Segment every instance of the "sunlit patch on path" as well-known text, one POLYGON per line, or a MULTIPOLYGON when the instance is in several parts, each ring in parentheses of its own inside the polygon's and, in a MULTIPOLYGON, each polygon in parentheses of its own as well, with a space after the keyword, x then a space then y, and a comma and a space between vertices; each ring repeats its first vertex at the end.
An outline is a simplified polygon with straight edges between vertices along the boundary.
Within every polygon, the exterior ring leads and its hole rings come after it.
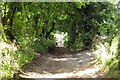
POLYGON ((100 76, 102 76, 102 74, 100 74, 101 65, 96 64, 97 62, 94 58, 94 54, 93 56, 92 51, 87 50, 85 51, 77 52, 73 54, 74 53, 69 54, 65 53, 67 54, 55 55, 57 56, 49 54, 43 55, 38 55, 36 59, 33 62, 26 66, 26 67, 24 74, 20 74, 21 77, 26 78, 96 78, 100 76))
POLYGON ((99 75, 95 73, 98 73, 100 69, 100 65, 99 67, 89 68, 82 71, 69 72, 59 73, 53 74, 45 72, 47 73, 45 74, 41 74, 34 72, 29 72, 24 75, 20 75, 21 77, 26 78, 90 78, 88 77, 92 78, 96 78, 100 76, 99 75))

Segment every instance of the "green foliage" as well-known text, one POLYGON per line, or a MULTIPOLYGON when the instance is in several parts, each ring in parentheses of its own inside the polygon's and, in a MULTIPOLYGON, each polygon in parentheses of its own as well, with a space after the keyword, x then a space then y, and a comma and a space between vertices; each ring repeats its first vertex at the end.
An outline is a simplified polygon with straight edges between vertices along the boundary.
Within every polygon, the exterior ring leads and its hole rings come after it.
POLYGON ((14 57, 10 55, 13 54, 14 53, 9 50, 11 49, 3 49, 1 55, 1 64, 0 69, 1 73, 0 76, 3 77, 9 77, 13 76, 14 72, 14 70, 18 68, 17 64, 15 64, 14 57), (10 54, 10 53, 11 53, 11 54, 10 54))
POLYGON ((115 56, 118 56, 118 47, 119 39, 119 35, 117 35, 112 39, 110 49, 110 53, 115 56))
POLYGON ((29 50, 28 53, 26 49, 26 52, 22 51, 16 51, 15 58, 16 59, 19 66, 21 67, 26 64, 32 61, 32 60, 35 56, 33 51, 29 50))
POLYGON ((7 41, 6 36, 5 38, 4 28, 0 22, 0 41, 4 40, 7 41))
POLYGON ((18 51, 16 46, 13 45, 15 44, 8 44, 2 41, 0 43, 1 48, 0 46, 0 64, 1 62, 0 66, 0 70, 1 74, 0 72, 0 77, 4 77, 8 78, 9 77, 13 77, 13 74, 17 72, 16 71, 20 69, 20 67, 29 62, 33 59, 34 55, 33 52, 32 54, 30 50, 30 53, 29 53, 22 51, 18 51))
POLYGON ((94 53, 96 56, 97 60, 101 63, 102 63, 106 70, 107 68, 108 70, 108 74, 107 75, 111 77, 118 77, 118 60, 119 62, 118 55, 118 43, 119 39, 117 34, 111 41, 111 45, 110 46, 109 42, 105 42, 105 39, 104 41, 100 41, 99 39, 99 41, 96 45, 95 43, 96 47, 94 53))
MULTIPOLYGON (((13 77, 13 76, 20 68, 21 67, 31 61, 32 61, 33 57, 34 59, 34 54, 32 49, 28 48, 30 49, 23 48, 25 49, 23 51, 22 48, 18 50, 18 47, 13 43, 6 43, 9 41, 7 40, 6 40, 5 35, 3 30, 5 29, 1 28, 2 34, 1 33, 2 40, 0 42, 0 78, 5 77, 3 78, 7 78, 11 77, 9 78, 13 77), (6 42, 4 41, 8 41, 6 42)), ((1 25, 0 27, 2 27, 1 25)))
POLYGON ((5 69, 8 75, 15 72, 14 70, 15 70, 25 64, 32 60, 34 56, 33 52, 46 52, 49 47, 53 47, 55 44, 55 39, 52 33, 56 32, 57 31, 67 33, 67 35, 64 40, 65 44, 64 45, 75 50, 90 49, 92 45, 95 47, 95 51, 96 55, 101 62, 109 66, 116 66, 112 63, 116 63, 118 54, 118 46, 119 42, 117 33, 119 30, 118 31, 119 26, 117 23, 117 17, 116 10, 115 6, 111 3, 105 3, 107 2, 101 3, 86 2, 72 3, 74 2, 68 3, 18 3, 10 2, 12 3, 3 2, 1 6, 2 10, 2 23, 4 27, 0 27, 0 29, 3 32, 1 41, 5 42, 6 41, 10 41, 15 43, 18 49, 17 51, 12 51, 13 49, 6 48, 4 49, 0 49, 2 50, 1 54, 6 60, 7 62, 8 58, 7 56, 8 56, 12 59, 11 62, 3 63, 4 67, 1 68, 5 69), (14 68, 10 65, 12 64, 15 66, 12 62, 14 62, 14 60, 18 67, 14 68), (8 69, 13 69, 13 72, 9 72, 8 69), (98 38, 94 36, 98 35, 98 38))
POLYGON ((47 39, 47 40, 42 38, 42 40, 41 38, 39 42, 38 40, 36 41, 35 41, 34 45, 33 49, 34 48, 36 52, 38 52, 42 53, 46 52, 49 47, 51 47, 55 46, 55 39, 47 39))
POLYGON ((64 43, 64 47, 67 47, 68 41, 68 34, 66 34, 63 39, 64 43))
MULTIPOLYGON (((98 29, 99 33, 96 38, 96 40, 93 40, 94 42, 93 46, 94 45, 93 49, 94 47, 94 52, 99 61, 104 65, 105 69, 108 69, 108 76, 113 77, 118 77, 118 53, 119 53, 118 51, 119 37, 118 33, 119 29, 118 31, 119 25, 118 27, 117 22, 118 18, 117 20, 116 7, 115 9, 114 5, 109 4, 109 10, 105 9, 101 12, 101 15, 105 17, 103 18, 102 22, 97 23, 99 27, 98 29)), ((105 8, 105 4, 104 7, 102 3, 102 5, 104 9, 105 8)))
POLYGON ((86 47, 85 46, 83 42, 82 40, 81 42, 81 38, 80 38, 76 39, 76 40, 73 46, 74 51, 75 50, 82 50, 86 47))
MULTIPOLYGON (((46 50, 47 46, 50 46, 46 44, 47 39, 51 39, 48 37, 52 35, 51 34, 49 34, 55 30, 61 31, 63 32, 67 32, 69 37, 68 46, 70 47, 73 44, 76 37, 74 37, 76 33, 76 28, 79 30, 79 25, 78 25, 80 20, 83 20, 77 17, 80 16, 80 17, 84 15, 85 14, 81 15, 79 14, 82 13, 78 11, 81 10, 79 9, 87 7, 85 6, 90 4, 87 2, 84 3, 82 2, 78 3, 27 3, 16 3, 15 5, 11 5, 15 3, 3 3, 2 9, 6 9, 7 10, 3 10, 3 13, 2 18, 3 22, 2 22, 4 26, 6 26, 5 32, 8 37, 7 38, 11 40, 15 39, 17 44, 18 44, 22 47, 28 46, 30 47, 34 47, 38 49, 38 51, 42 51, 46 50), (10 16, 5 16, 8 14, 10 14, 10 16), (42 39, 44 39, 44 42, 42 42, 42 39), (73 27, 75 30, 72 31, 73 27), (73 23, 76 21, 77 21, 75 24, 73 23), (67 29, 70 28, 71 30, 67 29), (41 47, 40 48, 40 49, 37 48, 41 47), (35 44, 38 43, 37 45, 35 44), (77 25, 78 27, 76 27, 77 25), (71 45, 69 45, 70 43, 71 45), (76 20, 73 20, 74 19, 76 20)), ((78 31, 79 32, 80 34, 80 31, 78 31)), ((49 45, 49 40, 48 43, 49 45)), ((54 40, 53 38, 52 40, 54 40)))

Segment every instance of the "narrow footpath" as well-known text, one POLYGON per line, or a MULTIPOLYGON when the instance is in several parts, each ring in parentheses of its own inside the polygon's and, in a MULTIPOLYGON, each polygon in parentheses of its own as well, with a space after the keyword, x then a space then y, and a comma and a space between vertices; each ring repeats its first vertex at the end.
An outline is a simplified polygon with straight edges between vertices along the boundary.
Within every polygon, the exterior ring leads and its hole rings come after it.
POLYGON ((36 53, 36 58, 29 64, 25 66, 24 67, 23 71, 25 72, 21 74, 19 74, 20 77, 25 78, 104 78, 105 72, 101 71, 101 67, 102 67, 100 64, 99 65, 95 59, 95 56, 93 55, 91 50, 79 51, 70 53, 66 48, 61 47, 57 47, 48 53, 47 53, 42 54, 36 53))

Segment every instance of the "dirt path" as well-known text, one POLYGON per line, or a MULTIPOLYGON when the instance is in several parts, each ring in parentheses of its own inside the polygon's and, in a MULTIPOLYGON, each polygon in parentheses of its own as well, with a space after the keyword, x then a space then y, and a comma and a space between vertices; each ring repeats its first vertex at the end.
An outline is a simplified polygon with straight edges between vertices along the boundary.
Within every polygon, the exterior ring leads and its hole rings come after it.
POLYGON ((21 77, 24 78, 96 78, 100 77, 104 75, 104 74, 105 73, 100 71, 101 65, 98 65, 95 60, 94 58, 94 54, 93 56, 92 51, 88 50, 83 51, 79 52, 69 53, 69 51, 67 49, 63 48, 59 48, 52 50, 50 54, 40 55, 42 54, 36 54, 37 58, 32 61, 34 62, 32 62, 26 66, 25 65, 24 74, 20 74, 21 77))

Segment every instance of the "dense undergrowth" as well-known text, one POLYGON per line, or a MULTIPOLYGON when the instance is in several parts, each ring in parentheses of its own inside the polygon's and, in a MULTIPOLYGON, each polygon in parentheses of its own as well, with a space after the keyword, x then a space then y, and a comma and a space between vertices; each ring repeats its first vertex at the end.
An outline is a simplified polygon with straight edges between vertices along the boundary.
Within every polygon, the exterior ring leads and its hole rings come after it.
MULTIPOLYGON (((93 53, 95 54, 96 58, 97 59, 99 63, 103 65, 103 70, 107 72, 106 75, 107 76, 111 78, 116 78, 120 77, 119 74, 119 49, 120 43, 119 39, 120 41, 119 27, 120 25, 117 23, 119 23, 118 21, 114 24, 112 24, 112 28, 114 26, 108 34, 107 35, 104 31, 104 28, 102 28, 104 26, 99 27, 103 29, 99 29, 102 30, 99 32, 103 33, 99 36, 97 34, 95 37, 95 41, 93 42, 96 42, 92 44, 93 53)), ((119 20, 119 15, 117 15, 113 17, 116 19, 119 20)), ((110 27, 110 24, 105 26, 107 26, 105 29, 106 29, 110 27)))
POLYGON ((64 46, 74 50, 80 50, 93 49, 96 56, 96 59, 103 64, 105 69, 107 69, 108 73, 112 77, 118 77, 118 64, 119 58, 118 60, 119 52, 119 26, 120 26, 117 22, 119 17, 116 11, 117 10, 115 6, 111 3, 96 3, 92 2, 66 3, 23 3, 13 2, 9 3, 5 2, 2 2, 0 6, 2 9, 2 14, 1 21, 2 25, 0 25, 0 60, 2 64, 0 64, 0 77, 4 77, 6 78, 11 77, 24 65, 30 62, 31 62, 34 57, 36 52, 39 53, 44 53, 50 48, 55 46, 56 42, 54 35, 56 31, 62 32, 67 34, 64 39, 64 46))
POLYGON ((24 49, 24 51, 21 49, 19 49, 19 46, 14 43, 13 43, 6 39, 4 32, 2 29, 2 25, 0 25, 1 30, 2 32, 0 33, 2 33, 0 37, 1 37, 0 44, 0 79, 3 78, 11 78, 15 75, 14 74, 18 72, 22 66, 30 62, 34 57, 34 51, 29 49, 27 50, 28 49, 24 49))
POLYGON ((117 34, 112 40, 110 45, 109 43, 104 41, 105 42, 101 41, 100 41, 95 44, 96 48, 94 48, 93 53, 95 54, 96 58, 97 59, 99 63, 103 65, 103 70, 107 72, 106 75, 107 76, 111 78, 118 78, 119 76, 119 62, 118 64, 119 60, 118 53, 119 55, 118 49, 119 37, 117 34))

